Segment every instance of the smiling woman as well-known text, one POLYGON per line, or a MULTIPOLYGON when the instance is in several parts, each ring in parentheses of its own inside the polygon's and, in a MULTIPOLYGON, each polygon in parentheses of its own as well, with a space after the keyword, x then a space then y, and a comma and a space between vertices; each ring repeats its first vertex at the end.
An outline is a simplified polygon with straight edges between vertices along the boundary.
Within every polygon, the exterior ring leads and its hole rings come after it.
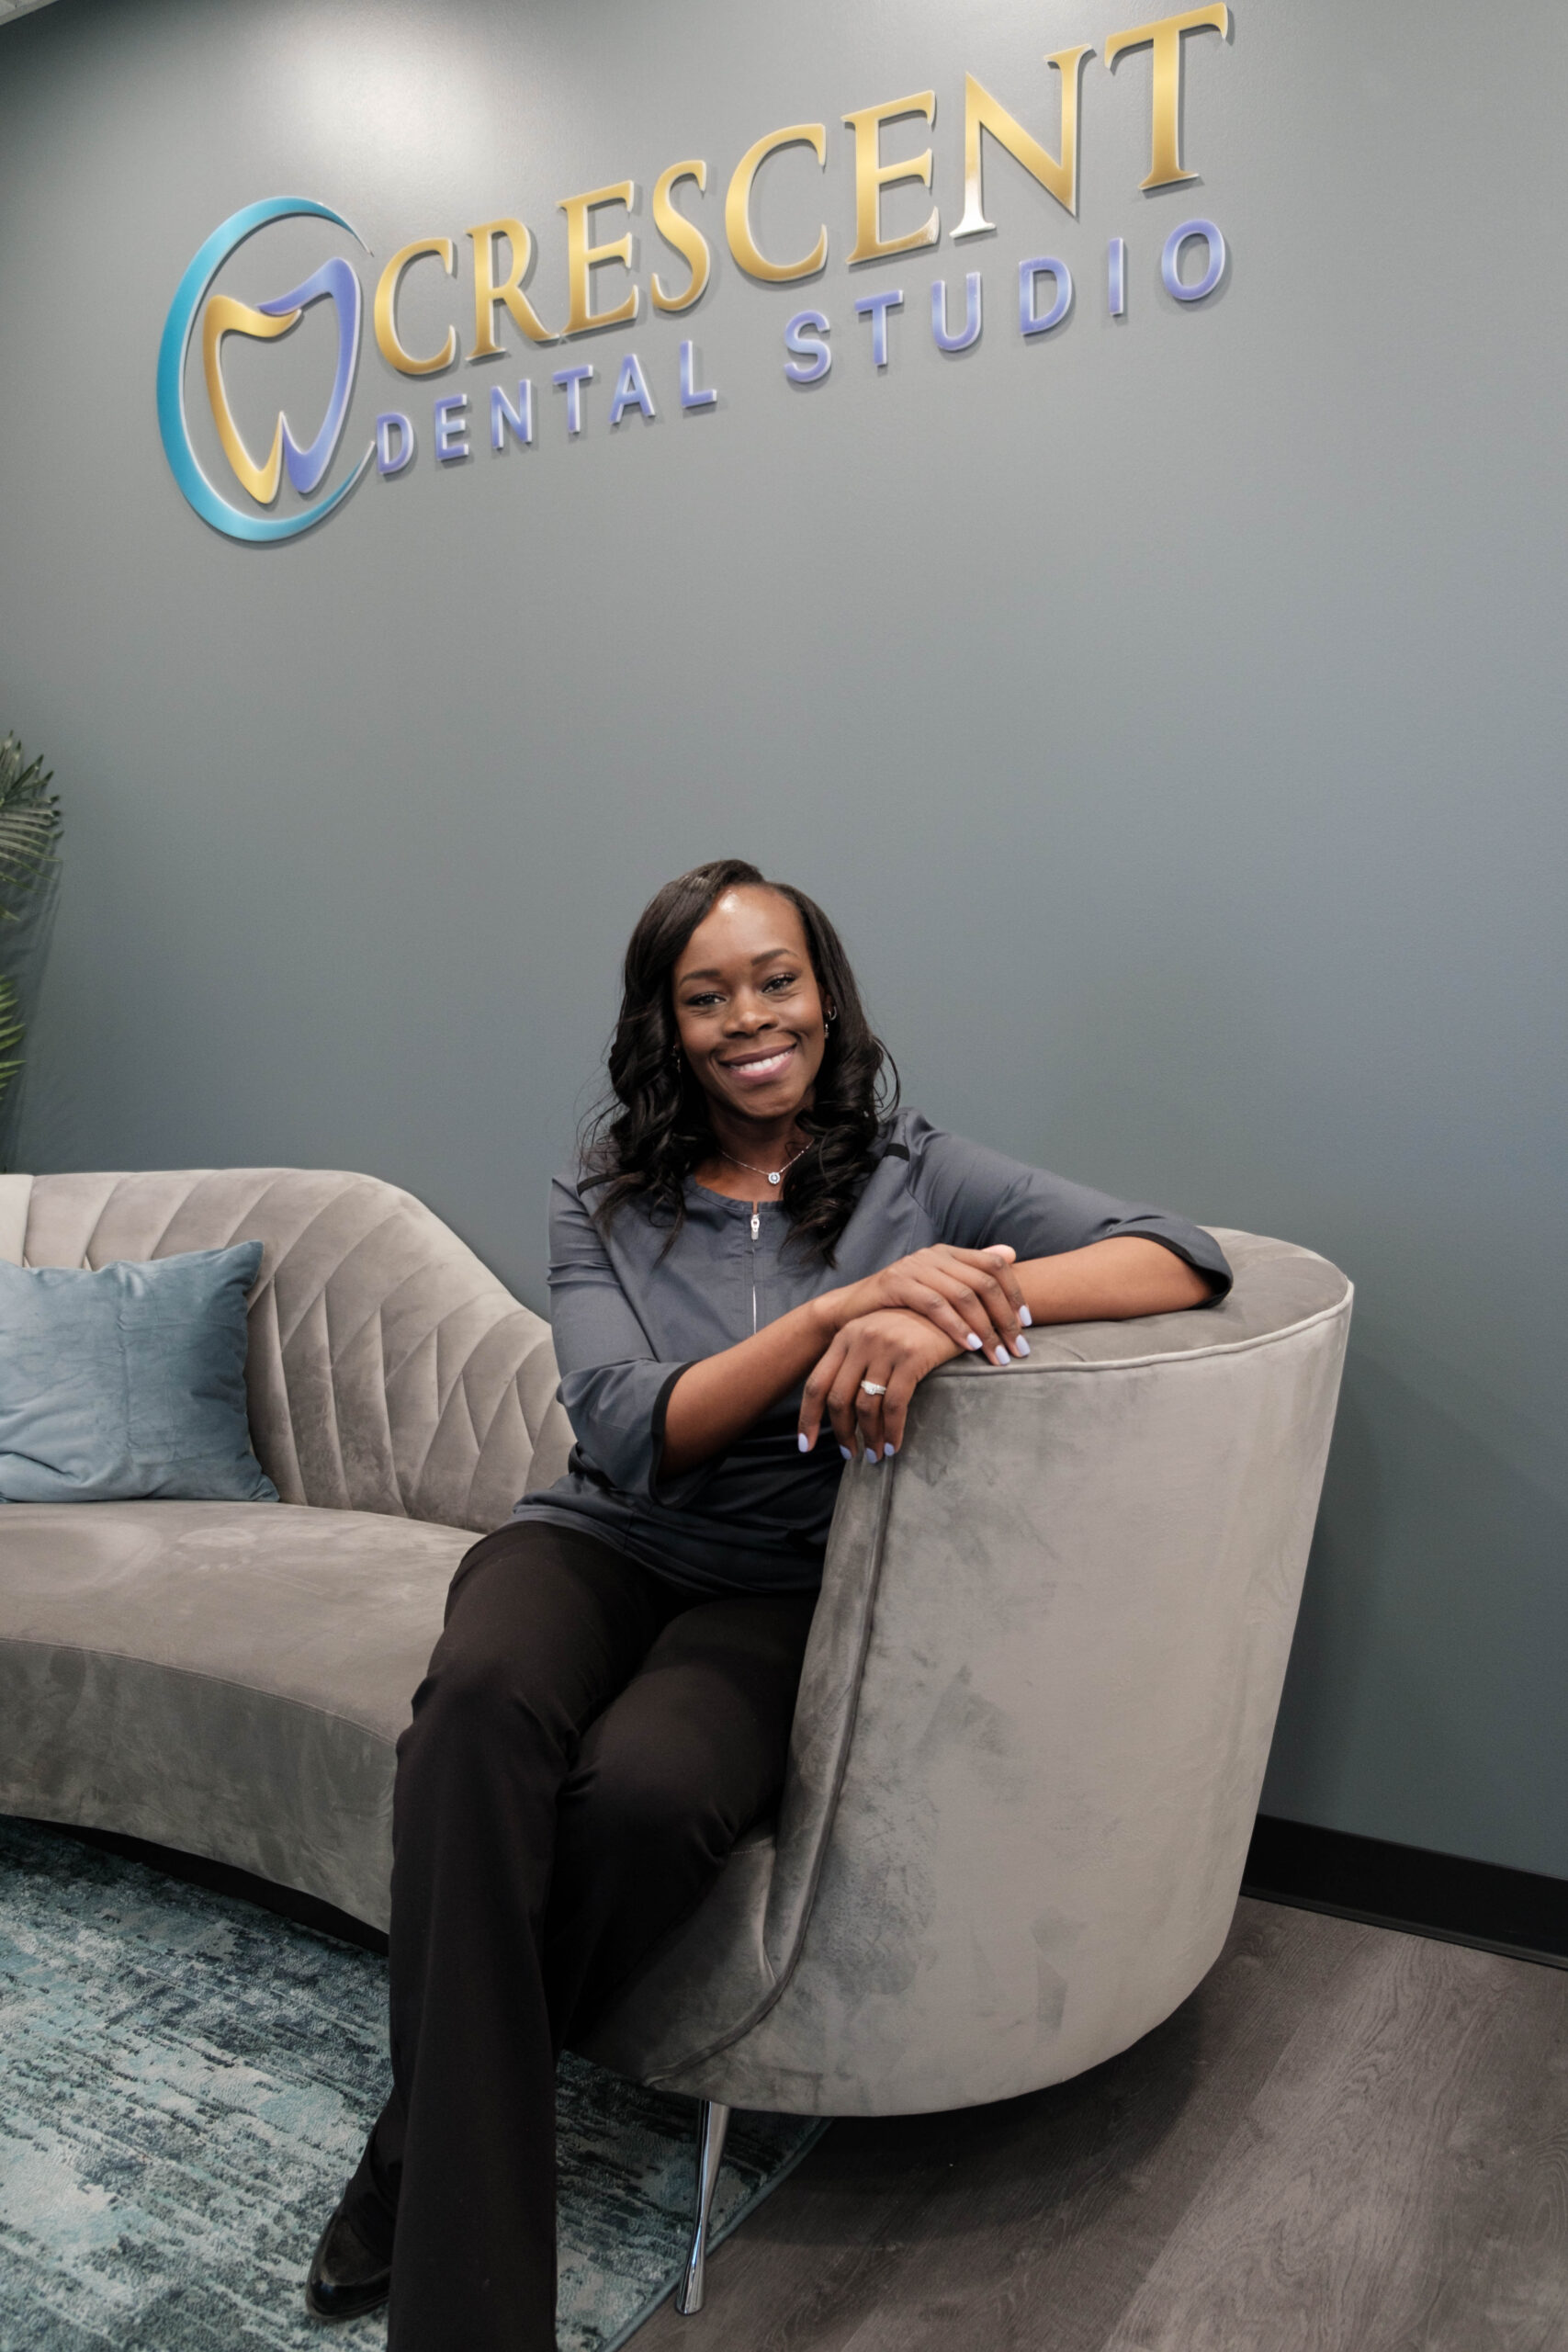
POLYGON ((696 869, 660 890, 639 922, 626 953, 623 1007, 608 1057, 612 1098, 583 1155, 596 1182, 595 1206, 603 1228, 635 1194, 645 1212, 678 1229, 685 1219, 687 1180, 701 1169, 706 1189, 749 1198, 742 1177, 767 1150, 778 1153, 761 1174, 784 1178, 783 1157, 799 1161, 784 1191, 793 1231, 830 1256, 873 1160, 881 1115, 896 1100, 896 1084, 881 1098, 889 1058, 870 1027, 842 944, 819 908, 788 886, 762 887, 755 867, 733 860, 696 869))
POLYGON ((776 1804, 829 1523, 846 1462, 889 1477, 914 1387, 933 1367, 966 1351, 1004 1370, 1029 1351, 1028 1326, 1197 1307, 1229 1288, 1229 1270, 1213 1238, 1177 1216, 1116 1201, 942 1133, 897 1102, 837 933, 812 900, 738 861, 695 868, 658 893, 633 931, 609 1069, 611 1101, 552 1194, 550 1281, 562 1396, 577 1439, 567 1475, 468 1554, 399 1756, 390 1951, 394 2090, 313 2261, 308 2298, 318 2317, 348 2317, 391 2295, 391 2352, 442 2352, 448 2345, 547 2352, 554 2346, 554 2053, 584 2032, 653 1946, 702 1902, 740 1833, 776 1804))
MULTIPOLYGON (((874 1463, 896 1452, 912 1387, 933 1365, 965 1348, 1002 1365, 1028 1351, 1028 1323, 1157 1312, 1201 1304, 1229 1281, 1217 1249, 1190 1225, 1083 1191, 934 1131, 916 1114, 898 1114, 889 1057, 867 1021, 849 961, 829 920, 805 894, 736 860, 699 868, 666 887, 645 911, 627 951, 624 1003, 608 1062, 614 1102, 588 1143, 574 1207, 558 1198, 552 1287, 560 1347, 562 1310, 592 1276, 569 1239, 576 1221, 587 1254, 657 1327, 666 1321, 659 1301, 697 1250, 709 1253, 702 1293, 716 1306, 725 1290, 733 1203, 750 1210, 739 1345, 722 1346, 721 1322, 687 1332, 674 1352, 694 1358, 666 1379, 654 1407, 660 1500, 676 1502, 671 1481, 729 1448, 805 1383, 792 1427, 799 1452, 814 1451, 826 1412, 847 1460, 859 1446, 874 1463), (651 1265, 633 1271, 638 1233, 657 1245, 651 1265), (688 1233, 694 1221, 717 1228, 716 1247, 688 1233), (862 1279, 832 1283, 840 1257, 862 1279)), ((727 1548, 756 1517, 737 1506, 727 1548)), ((796 1481, 788 1518, 800 1526, 796 1481)))

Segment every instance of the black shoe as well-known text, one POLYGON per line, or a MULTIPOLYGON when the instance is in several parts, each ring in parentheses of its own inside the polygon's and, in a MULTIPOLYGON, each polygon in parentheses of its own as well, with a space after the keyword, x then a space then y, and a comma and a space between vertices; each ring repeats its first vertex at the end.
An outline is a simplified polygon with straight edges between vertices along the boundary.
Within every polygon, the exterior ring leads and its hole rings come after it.
POLYGON ((363 2244, 340 2206, 333 2213, 314 2251, 305 2289, 306 2308, 312 2317, 324 2322, 346 2321, 373 2311, 388 2301, 390 2282, 390 2258, 373 2255, 363 2244))

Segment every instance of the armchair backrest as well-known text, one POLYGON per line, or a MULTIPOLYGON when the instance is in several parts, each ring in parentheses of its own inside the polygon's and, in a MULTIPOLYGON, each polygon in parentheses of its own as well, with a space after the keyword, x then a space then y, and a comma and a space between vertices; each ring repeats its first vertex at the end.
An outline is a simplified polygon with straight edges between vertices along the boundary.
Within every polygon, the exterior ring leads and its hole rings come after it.
POLYGON ((1030 1358, 1004 1371, 960 1358, 921 1383, 896 1462, 845 1471, 805 1666, 775 1843, 739 1853, 709 1905, 728 1907, 716 1933, 697 1912, 596 2028, 588 2053, 638 2078, 736 2106, 829 2115, 912 2112, 1010 2098, 1096 2065, 1171 2014, 1218 1954, 1234 1911, 1278 1706, 1326 1456, 1351 1306, 1350 1283, 1322 1257, 1277 1239, 1220 1231, 1237 1283, 1221 1306, 1134 1321, 1034 1329, 1030 1358))
POLYGON ((524 1488, 558 1476, 570 1444, 547 1324, 517 1300, 432 1212, 405 1192, 368 1176, 333 1171, 266 1169, 44 1175, 33 1179, 26 1208, 24 1262, 95 1267, 120 1259, 147 1260, 254 1238, 265 1243, 261 1274, 251 1299, 247 1383, 254 1451, 286 1502, 370 1510, 485 1531, 502 1523, 524 1488))

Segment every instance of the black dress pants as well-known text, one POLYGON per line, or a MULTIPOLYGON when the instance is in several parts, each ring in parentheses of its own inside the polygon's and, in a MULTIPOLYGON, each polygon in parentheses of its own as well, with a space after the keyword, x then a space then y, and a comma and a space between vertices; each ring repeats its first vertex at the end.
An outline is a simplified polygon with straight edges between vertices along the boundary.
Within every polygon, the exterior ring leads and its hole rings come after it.
POLYGON ((448 1597, 446 1621, 398 1748, 390 1941, 390 2028, 394 2088, 346 2193, 347 2218, 373 2252, 392 2251, 389 2352, 555 2352, 554 2061, 573 2030, 584 2028, 655 1943, 701 1901, 739 1834, 778 1799, 814 1595, 706 1597, 663 1580, 587 1533, 522 1521, 482 1539, 463 1560, 448 1597))

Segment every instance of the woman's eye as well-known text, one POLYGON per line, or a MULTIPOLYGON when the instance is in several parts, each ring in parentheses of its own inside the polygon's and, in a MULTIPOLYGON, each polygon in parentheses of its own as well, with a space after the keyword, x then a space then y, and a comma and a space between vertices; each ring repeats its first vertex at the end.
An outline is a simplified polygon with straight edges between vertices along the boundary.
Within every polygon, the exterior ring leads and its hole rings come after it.
POLYGON ((710 994, 688 998, 685 1001, 686 1010, 695 1012, 709 1010, 717 1001, 716 996, 710 994))
POLYGON ((773 976, 764 984, 764 989, 777 993, 785 992, 795 985, 796 976, 788 973, 773 976))

